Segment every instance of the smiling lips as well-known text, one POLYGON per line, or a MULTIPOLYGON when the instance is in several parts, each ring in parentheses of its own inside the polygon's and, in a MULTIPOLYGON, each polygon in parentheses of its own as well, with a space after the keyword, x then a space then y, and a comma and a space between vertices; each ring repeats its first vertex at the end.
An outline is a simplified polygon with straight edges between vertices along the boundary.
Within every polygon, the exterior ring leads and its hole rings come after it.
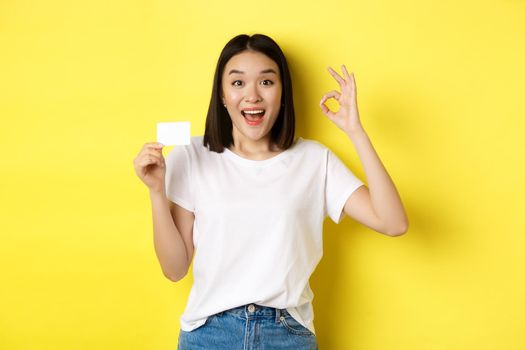
POLYGON ((247 124, 251 126, 256 126, 262 123, 265 112, 265 110, 263 109, 249 108, 251 109, 245 109, 240 112, 243 116, 247 124))

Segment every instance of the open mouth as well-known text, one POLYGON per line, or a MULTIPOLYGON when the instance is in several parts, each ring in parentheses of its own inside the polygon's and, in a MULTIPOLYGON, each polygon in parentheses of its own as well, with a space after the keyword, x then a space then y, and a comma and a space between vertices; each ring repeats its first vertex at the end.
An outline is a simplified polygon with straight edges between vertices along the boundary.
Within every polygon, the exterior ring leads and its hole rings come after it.
POLYGON ((247 110, 242 110, 241 113, 243 116, 248 125, 254 126, 255 125, 259 125, 262 121, 265 114, 265 110, 263 109, 251 109, 247 110))

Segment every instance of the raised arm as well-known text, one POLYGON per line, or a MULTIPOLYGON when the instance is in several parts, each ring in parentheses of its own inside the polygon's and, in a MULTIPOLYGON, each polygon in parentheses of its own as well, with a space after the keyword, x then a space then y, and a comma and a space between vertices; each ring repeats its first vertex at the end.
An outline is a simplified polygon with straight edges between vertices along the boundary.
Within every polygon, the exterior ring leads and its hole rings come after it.
POLYGON ((357 152, 363 167, 369 187, 363 186, 354 192, 347 201, 344 207, 344 212, 357 221, 378 232, 391 236, 398 236, 404 234, 408 228, 408 220, 399 195, 393 182, 381 161, 360 121, 357 105, 355 79, 353 73, 350 75, 343 64, 342 68, 343 76, 341 76, 331 68, 328 68, 329 72, 339 84, 341 91, 330 91, 323 96, 320 103, 321 111, 348 136, 357 152), (329 98, 334 98, 341 106, 337 112, 331 111, 325 104, 329 98))
POLYGON ((173 281, 178 281, 186 275, 192 259, 194 250, 193 241, 193 227, 194 217, 193 213, 173 203, 166 197, 165 182, 165 175, 166 169, 165 160, 162 154, 162 145, 155 143, 146 143, 134 161, 134 165, 137 176, 145 183, 149 190, 152 211, 154 243, 155 251, 165 277, 173 281))

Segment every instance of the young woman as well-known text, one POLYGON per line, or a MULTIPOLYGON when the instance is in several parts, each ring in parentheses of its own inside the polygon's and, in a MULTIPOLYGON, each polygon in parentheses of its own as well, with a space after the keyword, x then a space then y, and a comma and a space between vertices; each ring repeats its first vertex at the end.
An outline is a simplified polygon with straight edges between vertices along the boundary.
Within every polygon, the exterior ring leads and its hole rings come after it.
POLYGON ((329 72, 339 84, 340 91, 330 91, 319 101, 322 112, 347 135, 359 155, 368 183, 368 188, 327 148, 316 142, 294 137, 295 119, 290 75, 286 60, 279 46, 270 37, 259 35, 240 35, 229 41, 222 51, 216 69, 204 137, 193 137, 190 146, 176 147, 163 159, 161 143, 146 143, 134 161, 136 173, 149 189, 152 207, 155 250, 165 276, 176 282, 185 276, 192 261, 194 280, 186 309, 181 318, 179 349, 317 349, 313 323, 312 292, 309 285, 309 278, 322 256, 322 225, 326 215, 338 223, 344 214, 377 231, 392 236, 402 235, 407 229, 407 218, 394 184, 382 164, 360 122, 357 108, 355 78, 342 66, 342 76, 329 67, 329 72), (331 98, 336 99, 341 108, 336 112, 331 111, 324 103, 331 98))

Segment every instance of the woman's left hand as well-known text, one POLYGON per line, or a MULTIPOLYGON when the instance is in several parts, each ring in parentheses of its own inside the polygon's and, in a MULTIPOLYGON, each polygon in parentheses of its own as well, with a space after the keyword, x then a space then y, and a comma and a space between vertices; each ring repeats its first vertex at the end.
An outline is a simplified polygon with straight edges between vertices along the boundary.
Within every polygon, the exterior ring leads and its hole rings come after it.
POLYGON ((334 90, 327 93, 323 96, 320 102, 320 106, 323 113, 342 130, 348 135, 355 131, 362 130, 362 126, 359 117, 357 105, 355 79, 353 73, 350 75, 343 64, 342 71, 345 77, 342 77, 330 67, 327 68, 329 72, 339 84, 341 92, 334 90), (339 103, 339 110, 336 112, 331 111, 326 105, 326 101, 331 98, 333 98, 339 103))

